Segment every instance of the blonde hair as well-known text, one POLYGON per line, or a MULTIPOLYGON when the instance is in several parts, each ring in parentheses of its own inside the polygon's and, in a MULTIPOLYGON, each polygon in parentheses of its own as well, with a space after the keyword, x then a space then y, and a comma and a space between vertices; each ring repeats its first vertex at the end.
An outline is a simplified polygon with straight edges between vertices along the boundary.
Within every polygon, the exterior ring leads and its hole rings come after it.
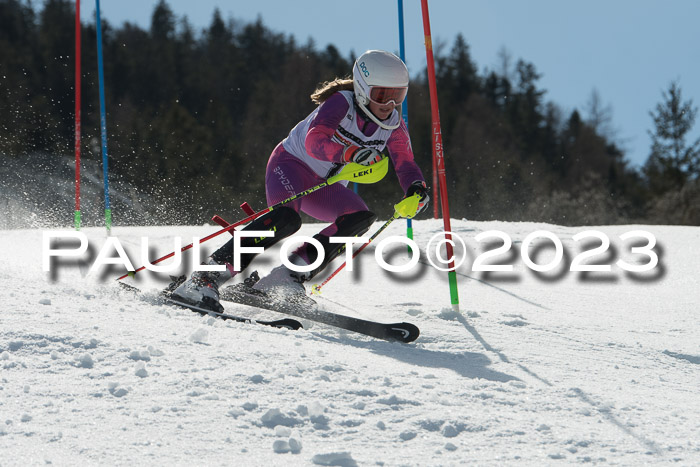
POLYGON ((353 80, 349 78, 337 78, 331 81, 327 81, 319 84, 315 91, 310 96, 312 101, 316 104, 320 104, 326 101, 335 92, 343 90, 354 91, 353 80))

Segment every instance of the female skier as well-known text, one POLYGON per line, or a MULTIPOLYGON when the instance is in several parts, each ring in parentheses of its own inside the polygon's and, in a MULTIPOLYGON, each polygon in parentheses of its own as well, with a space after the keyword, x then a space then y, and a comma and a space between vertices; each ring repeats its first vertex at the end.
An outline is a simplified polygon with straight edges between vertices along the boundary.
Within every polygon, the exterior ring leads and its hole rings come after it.
MULTIPOLYGON (((400 106, 408 91, 409 75, 405 64, 396 56, 385 51, 369 50, 354 62, 352 79, 338 79, 322 84, 310 97, 319 106, 292 129, 288 136, 272 151, 266 170, 266 192, 268 205, 272 205, 319 184, 339 171, 345 163, 352 162, 368 166, 380 161, 382 151, 387 150, 406 197, 418 194, 421 199, 415 214, 422 211, 430 201, 422 172, 415 163, 407 128, 401 117, 400 106)), ((343 249, 345 244, 329 242, 331 236, 348 237, 360 236, 367 231, 376 218, 358 194, 347 187, 345 182, 332 184, 272 211, 251 222, 244 230, 274 230, 274 237, 242 238, 241 245, 267 248, 297 231, 302 223, 299 211, 330 224, 313 237, 322 245, 324 258, 320 266, 309 272, 295 272, 282 265, 260 280, 254 287, 269 294, 305 293, 303 284, 324 269, 343 249)), ((219 287, 239 272, 233 269, 233 238, 204 262, 216 271, 196 271, 172 293, 171 301, 191 307, 220 312, 224 309, 219 302, 219 287)), ((303 243, 289 258, 290 263, 300 267, 313 264, 320 254, 314 245, 303 243)), ((244 270, 254 258, 254 254, 242 253, 240 271, 244 270)))

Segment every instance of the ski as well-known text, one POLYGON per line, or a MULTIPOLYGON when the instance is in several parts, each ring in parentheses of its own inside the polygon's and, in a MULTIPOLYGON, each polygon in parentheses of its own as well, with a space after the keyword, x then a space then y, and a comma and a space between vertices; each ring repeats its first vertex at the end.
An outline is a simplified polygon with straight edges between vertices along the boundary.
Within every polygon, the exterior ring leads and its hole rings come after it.
POLYGON ((408 343, 417 339, 420 333, 419 328, 413 324, 404 322, 398 323, 382 323, 338 314, 321 309, 315 301, 304 295, 296 297, 286 297, 284 301, 280 300, 275 300, 266 294, 251 287, 249 283, 241 283, 222 289, 220 297, 223 300, 286 314, 357 333, 380 339, 408 343))
POLYGON ((253 324, 257 324, 293 330, 297 330, 303 328, 302 324, 298 321, 290 318, 275 320, 257 320, 224 313, 217 312, 200 308, 168 298, 166 298, 165 303, 173 305, 190 310, 204 316, 212 316, 224 320, 228 320, 253 324))
MULTIPOLYGON (((283 301, 274 299, 263 292, 256 290, 251 286, 257 281, 246 279, 245 283, 240 283, 224 288, 219 296, 221 300, 285 314, 384 340, 408 343, 415 341, 421 335, 418 327, 410 323, 405 322, 397 323, 382 323, 338 314, 320 308, 317 302, 306 296, 288 297, 283 301)), ((302 324, 297 320, 290 318, 275 320, 256 320, 249 318, 221 312, 216 312, 171 299, 170 294, 184 280, 184 276, 179 278, 172 278, 173 282, 161 293, 159 297, 162 303, 184 308, 202 315, 212 316, 225 320, 231 320, 239 322, 252 323, 295 330, 302 329, 302 324)), ((131 285, 120 283, 121 288, 141 295, 141 290, 131 285)))
MULTIPOLYGON (((303 327, 299 321, 289 318, 274 320, 257 320, 221 312, 216 312, 173 300, 169 296, 170 292, 176 288, 184 280, 183 277, 177 278, 173 278, 173 282, 160 294, 160 299, 163 304, 174 305, 181 308, 185 308, 204 316, 212 316, 224 320, 263 325, 279 328, 294 330, 302 329, 303 327)), ((137 294, 141 294, 141 290, 134 286, 120 282, 120 286, 124 289, 137 294)))

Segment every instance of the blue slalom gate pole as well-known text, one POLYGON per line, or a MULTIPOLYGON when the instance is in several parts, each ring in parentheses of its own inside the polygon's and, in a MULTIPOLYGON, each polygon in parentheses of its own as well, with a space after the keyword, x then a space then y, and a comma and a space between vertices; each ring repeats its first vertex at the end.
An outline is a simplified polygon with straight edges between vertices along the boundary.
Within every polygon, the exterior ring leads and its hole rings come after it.
MULTIPOLYGON (((399 52, 401 60, 405 62, 404 26, 403 13, 403 0, 398 0, 398 9, 399 31, 399 52)), ((402 117, 408 129, 408 113, 407 96, 402 104, 402 117)), ((412 240, 413 238, 413 234, 412 219, 408 218, 407 221, 407 237, 412 240)), ((410 254, 411 249, 409 245, 408 249, 410 254)))
POLYGON ((108 171, 107 133, 106 126, 106 112, 104 82, 102 42, 102 35, 100 9, 100 1, 96 0, 96 28, 97 42, 98 72, 100 107, 100 120, 102 147, 103 167, 104 190, 105 206, 105 224, 108 235, 111 233, 112 220, 109 194, 108 171))

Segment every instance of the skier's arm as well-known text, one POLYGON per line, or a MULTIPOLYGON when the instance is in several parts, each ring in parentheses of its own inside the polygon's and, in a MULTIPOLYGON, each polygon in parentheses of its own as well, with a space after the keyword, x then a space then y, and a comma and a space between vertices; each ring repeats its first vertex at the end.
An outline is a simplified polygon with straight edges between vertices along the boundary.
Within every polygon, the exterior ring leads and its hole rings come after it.
POLYGON ((321 105, 317 114, 310 126, 305 139, 305 148, 308 155, 320 160, 334 162, 343 162, 344 154, 349 146, 333 141, 333 137, 340 123, 347 113, 349 105, 343 94, 336 93, 331 96, 321 105))
POLYGON ((427 186, 424 180, 423 174, 415 162, 411 146, 410 139, 407 128, 403 119, 399 127, 393 131, 387 143, 387 148, 394 165, 400 184, 404 191, 405 195, 404 199, 414 195, 418 195, 419 201, 416 207, 416 211, 407 217, 413 217, 423 211, 428 206, 430 199, 427 186))
POLYGON ((408 131, 405 122, 401 121, 400 127, 393 131, 387 142, 387 149, 392 161, 401 186, 405 194, 414 182, 424 182, 424 177, 420 169, 415 162, 408 131))

